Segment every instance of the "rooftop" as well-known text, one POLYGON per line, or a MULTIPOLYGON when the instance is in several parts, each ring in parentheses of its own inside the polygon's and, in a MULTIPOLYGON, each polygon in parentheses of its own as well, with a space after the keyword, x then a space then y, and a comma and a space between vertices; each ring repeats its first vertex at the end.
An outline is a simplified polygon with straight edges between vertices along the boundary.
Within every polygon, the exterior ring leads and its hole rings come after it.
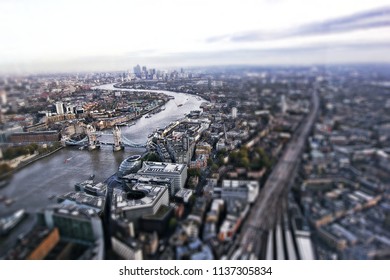
POLYGON ((56 228, 51 229, 44 227, 35 227, 30 231, 23 236, 18 238, 18 242, 8 253, 5 258, 10 260, 15 259, 26 259, 35 248, 46 238, 53 232, 59 230, 56 228))
POLYGON ((101 210, 103 209, 105 202, 105 198, 103 197, 98 197, 90 195, 80 192, 69 192, 69 193, 59 196, 59 200, 64 203, 69 202, 73 202, 80 205, 83 205, 94 208, 97 208, 101 210))
POLYGON ((189 196, 191 196, 193 192, 193 190, 187 189, 181 189, 174 195, 177 197, 184 197, 182 198, 189 196))
POLYGON ((151 219, 163 219, 169 212, 172 208, 166 205, 161 205, 160 207, 154 215, 149 215, 144 217, 144 218, 151 219))
POLYGON ((90 219, 96 217, 97 217, 98 219, 96 210, 95 210, 91 208, 85 208, 79 205, 73 204, 59 204, 55 205, 49 206, 44 209, 44 211, 53 211, 53 212, 63 216, 79 217, 80 218, 90 219))
POLYGON ((107 184, 100 182, 95 184, 93 180, 87 180, 76 184, 75 183, 75 187, 76 191, 83 191, 95 193, 99 195, 101 194, 104 195, 107 189, 107 184))
POLYGON ((145 174, 132 173, 127 175, 126 174, 123 178, 123 179, 127 180, 125 179, 132 181, 130 180, 135 180, 141 183, 157 182, 161 183, 170 184, 172 183, 172 179, 168 178, 164 178, 156 176, 145 174))
POLYGON ((132 188, 131 191, 127 192, 123 190, 119 189, 114 189, 113 193, 112 202, 112 207, 115 209, 119 208, 125 211, 140 208, 149 207, 156 203, 157 199, 161 197, 166 190, 167 192, 167 187, 149 184, 136 183, 132 188))
POLYGON ((185 169, 186 165, 184 164, 167 163, 163 162, 155 162, 147 161, 145 162, 144 162, 142 167, 139 171, 139 173, 147 172, 166 173, 176 173, 180 174, 185 169))

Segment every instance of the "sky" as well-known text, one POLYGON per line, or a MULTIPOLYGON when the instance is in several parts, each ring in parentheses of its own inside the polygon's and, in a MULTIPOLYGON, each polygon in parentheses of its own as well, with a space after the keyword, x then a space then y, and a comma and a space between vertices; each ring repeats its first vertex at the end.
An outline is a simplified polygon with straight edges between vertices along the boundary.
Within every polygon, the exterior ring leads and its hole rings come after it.
POLYGON ((225 65, 298 65, 346 63, 390 63, 390 4, 387 0, 224 0, 23 0, 0 0, 0 73, 27 72, 99 71, 130 70, 137 64, 160 68, 225 65))

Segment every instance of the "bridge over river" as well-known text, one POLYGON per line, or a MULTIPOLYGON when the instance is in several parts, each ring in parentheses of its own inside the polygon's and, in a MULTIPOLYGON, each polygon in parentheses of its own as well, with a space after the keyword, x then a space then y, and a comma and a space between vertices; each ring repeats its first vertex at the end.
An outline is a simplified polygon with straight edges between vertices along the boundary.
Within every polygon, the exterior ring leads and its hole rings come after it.
MULTIPOLYGON (((121 162, 130 155, 143 153, 145 148, 134 145, 119 152, 112 152, 112 146, 103 144, 99 150, 93 151, 65 148, 46 158, 40 160, 18 171, 11 179, 8 185, 0 190, 0 195, 15 201, 9 207, 0 201, 0 216, 4 216, 22 208, 26 209, 30 213, 55 202, 48 198, 74 190, 74 184, 87 179, 91 174, 95 174, 95 180, 104 181, 117 171, 121 162)), ((148 135, 153 131, 181 118, 192 110, 199 110, 201 103, 205 101, 196 96, 187 94, 158 90, 154 92, 162 92, 176 98, 165 103, 166 109, 148 118, 143 117, 137 120, 133 126, 122 126, 121 131, 125 144, 139 144, 144 145, 147 141, 148 135), (184 104, 179 107, 175 104, 184 104)), ((16 239, 18 235, 28 230, 32 225, 35 219, 35 215, 32 214, 13 230, 9 236, 0 238, 0 255, 10 247, 16 239)), ((96 89, 111 90, 117 90, 112 84, 95 87, 96 89)), ((99 141, 112 143, 112 135, 102 135, 99 141)), ((131 95, 132 90, 120 89, 120 91, 128 91, 131 95)))

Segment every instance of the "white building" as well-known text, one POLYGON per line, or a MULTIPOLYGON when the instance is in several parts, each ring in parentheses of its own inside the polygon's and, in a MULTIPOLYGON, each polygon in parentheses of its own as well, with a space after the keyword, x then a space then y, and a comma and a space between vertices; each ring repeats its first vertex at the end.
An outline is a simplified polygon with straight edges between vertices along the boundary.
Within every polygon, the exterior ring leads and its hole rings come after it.
POLYGON ((68 114, 74 114, 75 112, 75 106, 71 104, 67 104, 66 106, 66 110, 65 113, 68 114))
POLYGON ((115 253, 125 260, 142 260, 143 258, 142 251, 140 247, 135 244, 133 245, 135 246, 129 246, 114 237, 111 237, 112 248, 115 253))
POLYGON ((112 197, 112 218, 115 220, 122 219, 126 219, 129 221, 135 221, 144 216, 149 215, 153 215, 157 212, 161 205, 169 206, 169 199, 168 188, 164 186, 155 185, 149 184, 144 184, 138 183, 132 187, 131 192, 126 192, 122 190, 118 189, 114 189, 112 197))
POLYGON ((123 179, 127 182, 134 184, 138 183, 149 184, 164 186, 168 187, 169 192, 170 196, 174 196, 175 192, 173 184, 173 179, 167 178, 163 178, 155 176, 138 174, 136 173, 131 173, 129 174, 124 176, 123 179))
POLYGON ((0 101, 2 105, 6 105, 7 103, 7 94, 5 90, 0 90, 0 101))
POLYGON ((222 138, 220 139, 219 140, 216 145, 216 150, 219 151, 227 148, 225 141, 226 140, 222 138))
POLYGON ((64 113, 64 109, 63 102, 59 101, 58 102, 57 101, 55 105, 56 107, 56 113, 59 115, 63 115, 64 113))
POLYGON ((287 111, 288 109, 288 106, 286 100, 285 95, 282 95, 281 98, 281 110, 284 115, 287 111))
POLYGON ((175 191, 182 189, 185 185, 187 177, 187 164, 179 164, 162 162, 158 162, 144 161, 142 168, 138 172, 139 174, 146 175, 150 175, 162 178, 168 178, 173 179, 173 184, 175 191))
POLYGON ((233 120, 234 119, 238 118, 237 117, 237 108, 235 107, 233 107, 231 112, 233 120))
POLYGON ((175 195, 175 197, 179 198, 181 200, 185 203, 188 203, 190 198, 193 194, 193 191, 189 189, 180 189, 175 195))
POLYGON ((227 205, 227 209, 232 209, 238 202, 243 206, 254 202, 258 196, 259 190, 259 185, 258 181, 236 180, 223 180, 222 184, 221 193, 221 198, 225 201, 227 205))

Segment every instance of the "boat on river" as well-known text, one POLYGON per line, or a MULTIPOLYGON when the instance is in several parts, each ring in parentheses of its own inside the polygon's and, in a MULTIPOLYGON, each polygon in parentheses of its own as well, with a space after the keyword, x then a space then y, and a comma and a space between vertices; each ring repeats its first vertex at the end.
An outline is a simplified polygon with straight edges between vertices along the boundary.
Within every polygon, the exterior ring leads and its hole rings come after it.
POLYGON ((8 233, 21 222, 26 215, 26 213, 24 209, 21 209, 17 211, 10 215, 0 219, 0 235, 5 235, 8 233))

